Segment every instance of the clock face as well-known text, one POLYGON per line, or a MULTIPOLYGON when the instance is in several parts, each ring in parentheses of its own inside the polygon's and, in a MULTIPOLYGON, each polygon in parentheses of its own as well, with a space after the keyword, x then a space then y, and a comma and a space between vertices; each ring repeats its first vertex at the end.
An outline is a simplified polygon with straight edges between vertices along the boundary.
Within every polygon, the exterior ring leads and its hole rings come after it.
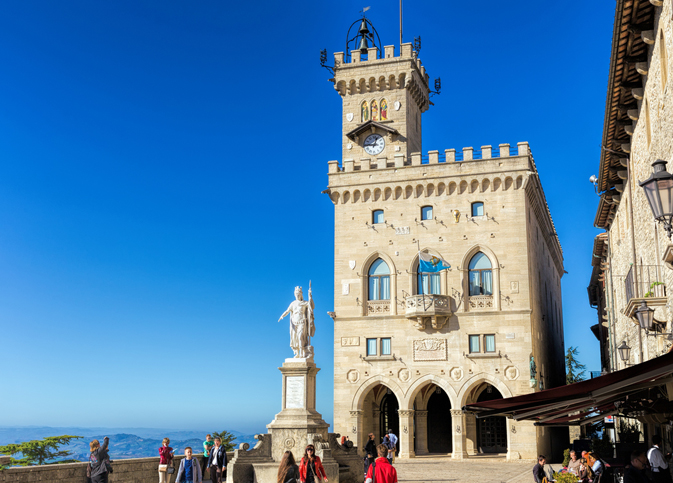
POLYGON ((377 134, 371 134, 365 138, 364 143, 364 148, 365 152, 371 155, 376 155, 382 152, 385 147, 385 141, 383 137, 377 134))

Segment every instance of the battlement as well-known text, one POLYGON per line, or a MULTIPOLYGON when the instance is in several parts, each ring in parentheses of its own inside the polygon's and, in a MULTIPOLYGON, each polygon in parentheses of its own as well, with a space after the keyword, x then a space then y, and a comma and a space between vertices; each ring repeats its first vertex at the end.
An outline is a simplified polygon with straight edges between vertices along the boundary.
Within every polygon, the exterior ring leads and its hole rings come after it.
POLYGON ((516 146, 516 151, 508 144, 501 144, 495 149, 490 145, 481 146, 480 150, 475 151, 473 147, 464 147, 460 152, 453 149, 446 149, 442 155, 438 150, 430 151, 425 155, 418 153, 413 153, 408 158, 403 154, 395 154, 392 160, 385 156, 377 158, 362 158, 358 160, 350 159, 345 159, 340 167, 338 160, 328 161, 328 173, 333 174, 343 172, 349 172, 393 168, 397 169, 401 168, 428 165, 459 163, 470 161, 484 161, 492 159, 499 159, 526 156, 531 154, 528 142, 519 142, 516 146))

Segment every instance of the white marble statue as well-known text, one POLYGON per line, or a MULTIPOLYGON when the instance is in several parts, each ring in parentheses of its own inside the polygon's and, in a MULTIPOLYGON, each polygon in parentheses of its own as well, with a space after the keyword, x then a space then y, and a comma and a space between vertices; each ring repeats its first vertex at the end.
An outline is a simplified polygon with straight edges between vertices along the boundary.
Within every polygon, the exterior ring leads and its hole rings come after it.
POLYGON ((294 289, 295 299, 277 321, 281 320, 290 313, 290 345, 294 353, 294 358, 309 358, 313 357, 313 348, 310 344, 310 338, 314 336, 315 330, 313 310, 314 304, 312 297, 312 291, 309 284, 308 301, 303 300, 302 288, 298 286, 294 289))

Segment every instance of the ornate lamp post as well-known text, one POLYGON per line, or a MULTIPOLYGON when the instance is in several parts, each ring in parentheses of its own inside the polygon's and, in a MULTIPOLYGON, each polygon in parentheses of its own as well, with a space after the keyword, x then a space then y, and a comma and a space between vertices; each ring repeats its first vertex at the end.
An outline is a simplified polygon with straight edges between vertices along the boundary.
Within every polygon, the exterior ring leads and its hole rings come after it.
POLYGON ((616 347, 619 353, 620 359, 624 362, 628 364, 627 360, 628 361, 630 356, 630 352, 631 348, 627 345, 625 341, 623 341, 620 346, 616 347))
POLYGON ((644 189, 645 194, 654 216, 655 220, 663 223, 669 238, 671 240, 673 229, 672 223, 673 217, 673 175, 666 171, 666 167, 667 161, 661 160, 657 160, 652 164, 654 171, 648 179, 638 184, 644 189))

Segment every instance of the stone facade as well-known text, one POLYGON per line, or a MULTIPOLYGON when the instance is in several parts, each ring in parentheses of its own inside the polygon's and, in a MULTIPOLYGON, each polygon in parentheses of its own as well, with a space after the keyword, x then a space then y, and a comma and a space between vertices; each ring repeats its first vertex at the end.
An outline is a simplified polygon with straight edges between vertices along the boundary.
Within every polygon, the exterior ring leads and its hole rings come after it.
POLYGON ((348 436, 361 449, 371 431, 379 441, 387 427, 396 430, 400 459, 431 452, 449 453, 458 460, 484 451, 506 452, 509 459, 534 459, 539 452, 552 453, 550 429, 536 428, 530 423, 493 418, 478 421, 460 408, 480 398, 510 397, 565 383, 561 285, 563 255, 528 144, 491 146, 421 154, 420 114, 429 108, 428 75, 410 44, 403 44, 401 56, 395 58, 393 47, 385 47, 385 58, 362 61, 357 54, 345 65, 342 53, 336 54, 334 85, 343 100, 343 162, 328 162, 329 181, 327 193, 335 207, 335 292, 334 296, 335 348, 335 431, 348 436), (453 266, 433 277, 431 289, 427 277, 419 279, 419 250, 447 261, 453 266), (392 110, 384 125, 367 124, 361 113, 362 103, 385 99, 392 110), (364 137, 372 133, 386 140, 382 151, 371 156, 363 147, 364 137), (470 263, 480 257, 489 274, 470 271, 470 263), (533 382, 529 365, 532 356, 537 368, 533 382), (470 277, 483 277, 470 288, 470 277), (372 273, 373 267, 382 267, 382 274, 372 273))

